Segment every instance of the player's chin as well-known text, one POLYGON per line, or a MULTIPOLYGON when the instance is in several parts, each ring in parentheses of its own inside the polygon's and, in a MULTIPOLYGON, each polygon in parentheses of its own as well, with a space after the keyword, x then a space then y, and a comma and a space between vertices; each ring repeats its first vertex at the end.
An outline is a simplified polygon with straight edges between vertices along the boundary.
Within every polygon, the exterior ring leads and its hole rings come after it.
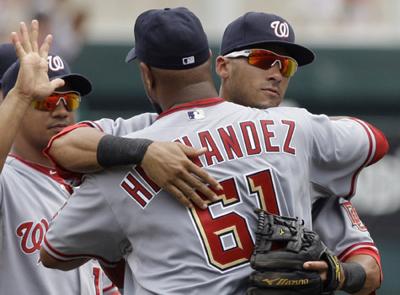
POLYGON ((65 128, 59 127, 51 127, 53 128, 48 128, 46 134, 48 135, 49 139, 63 130, 65 128))
POLYGON ((270 91, 266 91, 262 90, 262 91, 258 93, 255 97, 256 97, 256 102, 260 109, 261 108, 266 108, 279 106, 281 104, 282 100, 281 96, 278 93, 270 91))
POLYGON ((64 126, 65 127, 59 126, 55 126, 57 127, 53 127, 49 128, 50 132, 53 133, 57 134, 58 133, 64 129, 66 127, 64 126))
POLYGON ((254 103, 253 107, 260 109, 265 109, 273 107, 275 107, 279 106, 282 101, 279 97, 279 99, 275 98, 271 99, 263 97, 265 98, 261 99, 260 99, 255 103, 254 103))
POLYGON ((55 134, 59 133, 61 131, 69 125, 67 122, 55 122, 57 123, 49 124, 47 127, 47 129, 50 133, 55 134))

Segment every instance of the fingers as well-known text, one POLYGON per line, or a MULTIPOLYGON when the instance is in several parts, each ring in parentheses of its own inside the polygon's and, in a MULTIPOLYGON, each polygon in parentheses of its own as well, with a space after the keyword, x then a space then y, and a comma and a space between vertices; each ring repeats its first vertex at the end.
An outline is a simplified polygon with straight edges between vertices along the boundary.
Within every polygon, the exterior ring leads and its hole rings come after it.
MULTIPOLYGON (((191 172, 200 178, 204 183, 208 184, 212 187, 217 190, 222 190, 222 186, 212 177, 203 169, 199 167, 191 162, 190 163, 189 171, 191 172)), ((189 157, 197 157, 205 153, 208 150, 205 147, 198 149, 181 144, 179 144, 179 146, 188 158, 189 157)), ((210 195, 211 190, 207 189, 208 190, 207 195, 210 195)))
POLYGON ((26 53, 21 43, 17 33, 16 32, 12 32, 11 35, 11 41, 13 44, 16 50, 16 55, 17 53, 18 58, 22 58, 26 53))
MULTIPOLYGON (((219 200, 217 194, 195 176, 190 173, 186 173, 182 175, 182 178, 185 182, 187 184, 193 189, 197 190, 196 191, 201 193, 205 198, 211 201, 215 201, 219 200)), ((197 168, 201 170, 201 169, 196 166, 197 168)), ((221 186, 218 184, 217 182, 218 186, 221 186)), ((221 189, 222 191, 222 186, 221 189)))
MULTIPOLYGON (((31 32, 29 33, 28 29, 25 23, 23 22, 20 23, 20 32, 19 36, 16 32, 11 32, 11 40, 15 47, 17 56, 20 58, 30 52, 39 52, 38 38, 39 34, 39 23, 37 20, 33 20, 31 24, 31 32)), ((41 47, 40 53, 41 57, 47 58, 48 51, 49 51, 52 40, 52 35, 48 35, 44 41, 41 47)))
POLYGON ((203 147, 203 148, 196 149, 192 147, 184 145, 184 144, 179 143, 179 146, 185 154, 189 157, 194 157, 199 156, 203 154, 207 151, 207 148, 203 147))
POLYGON ((65 81, 63 79, 57 78, 55 79, 50 81, 51 87, 54 89, 58 89, 56 88, 63 87, 65 85, 65 81))
POLYGON ((207 207, 207 201, 202 199, 195 190, 184 181, 180 179, 177 179, 175 185, 182 193, 184 196, 198 207, 202 209, 206 209, 207 207))
POLYGON ((32 46, 31 46, 29 33, 26 24, 23 22, 21 22, 20 25, 20 35, 22 40, 21 41, 22 45, 26 52, 31 52, 32 50, 32 46))
POLYGON ((47 60, 48 53, 50 49, 53 40, 53 36, 51 35, 47 35, 41 46, 39 51, 39 55, 43 58, 47 60))
POLYGON ((185 196, 180 190, 173 185, 169 185, 164 188, 167 192, 168 192, 172 194, 178 201, 186 207, 191 208, 193 208, 193 205, 191 201, 187 198, 185 196))
POLYGON ((33 52, 39 52, 38 44, 39 28, 39 24, 37 20, 32 20, 31 25, 31 33, 30 40, 33 52))
POLYGON ((327 279, 328 268, 328 264, 324 261, 308 261, 303 264, 303 268, 307 270, 315 271, 319 273, 322 280, 322 281, 326 281, 327 279))
POLYGON ((207 148, 197 149, 178 143, 160 143, 157 145, 151 145, 148 150, 142 162, 142 166, 145 171, 158 185, 172 194, 185 206, 194 205, 202 209, 206 209, 209 202, 213 202, 219 199, 215 191, 223 190, 222 186, 204 170, 192 162, 188 157, 196 157, 206 152, 207 148), (158 170, 158 175, 154 175, 152 167, 161 159, 168 159, 168 161, 163 161, 155 166, 162 166, 158 170), (159 171, 162 167, 163 174, 161 178, 159 171), (153 154, 149 156, 151 150, 153 154))
POLYGON ((319 271, 319 272, 328 270, 328 264, 324 261, 308 261, 303 264, 304 269, 310 270, 319 271))
MULTIPOLYGON (((199 167, 193 163, 191 161, 188 168, 189 171, 201 179, 202 182, 208 184, 216 190, 221 190, 223 189, 216 179, 209 175, 204 169, 199 167)), ((208 191, 206 195, 208 195, 210 194, 208 191)), ((209 189, 207 188, 207 190, 211 190, 209 189)))

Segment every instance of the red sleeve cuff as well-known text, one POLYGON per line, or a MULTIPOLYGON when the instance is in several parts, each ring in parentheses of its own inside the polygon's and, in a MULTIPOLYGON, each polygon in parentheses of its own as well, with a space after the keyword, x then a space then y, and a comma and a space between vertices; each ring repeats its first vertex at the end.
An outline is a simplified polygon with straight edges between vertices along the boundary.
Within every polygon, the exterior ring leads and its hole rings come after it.
POLYGON ((87 121, 83 122, 81 122, 67 127, 52 137, 46 147, 42 152, 46 157, 50 159, 52 163, 53 163, 58 174, 60 176, 64 179, 73 180, 71 181, 75 184, 81 183, 80 182, 82 175, 82 174, 70 171, 66 169, 57 163, 55 159, 49 154, 49 150, 50 150, 54 141, 76 129, 84 127, 100 128, 101 129, 98 125, 93 122, 87 121))
POLYGON ((370 138, 370 151, 373 147, 373 141, 371 141, 372 137, 374 139, 375 145, 375 151, 373 155, 368 157, 367 161, 365 165, 367 166, 371 165, 375 163, 381 159, 388 153, 389 149, 389 144, 386 137, 381 130, 369 123, 364 121, 357 118, 351 118, 356 121, 364 128, 367 133, 369 138, 370 138))
POLYGON ((389 144, 383 132, 374 126, 366 122, 365 123, 367 124, 371 131, 375 139, 376 144, 375 153, 373 157, 369 163, 368 162, 368 166, 373 164, 380 160, 381 159, 388 153, 389 149, 389 144))
MULTIPOLYGON (((383 274, 380 255, 378 251, 375 247, 370 248, 372 247, 367 246, 363 247, 353 250, 356 246, 350 248, 352 249, 347 250, 340 255, 339 258, 342 262, 346 262, 349 258, 354 256, 357 255, 366 255, 371 257, 374 258, 378 265, 380 270, 380 281, 382 284, 383 278, 383 274)), ((369 294, 372 295, 376 293, 374 293, 369 294)))

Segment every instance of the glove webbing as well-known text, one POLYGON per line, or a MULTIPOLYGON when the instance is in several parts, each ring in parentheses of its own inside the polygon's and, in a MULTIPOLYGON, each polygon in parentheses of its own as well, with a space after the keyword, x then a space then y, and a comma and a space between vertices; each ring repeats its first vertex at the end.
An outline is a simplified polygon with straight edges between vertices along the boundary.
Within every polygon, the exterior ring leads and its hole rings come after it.
POLYGON ((262 210, 257 210, 258 218, 258 222, 256 234, 256 242, 254 252, 257 253, 270 251, 273 246, 273 241, 275 246, 279 244, 279 242, 283 242, 288 243, 282 246, 288 251, 299 252, 303 243, 299 243, 303 237, 301 229, 303 222, 299 224, 299 220, 295 218, 277 216, 269 214, 262 210))

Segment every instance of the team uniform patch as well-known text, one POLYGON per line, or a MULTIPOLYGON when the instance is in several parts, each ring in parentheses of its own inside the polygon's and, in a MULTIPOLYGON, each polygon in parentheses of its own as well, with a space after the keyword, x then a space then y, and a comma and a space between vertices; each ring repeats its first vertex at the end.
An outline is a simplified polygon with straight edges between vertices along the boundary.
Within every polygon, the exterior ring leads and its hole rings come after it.
POLYGON ((200 109, 196 109, 198 110, 190 111, 187 112, 189 120, 201 120, 205 118, 205 115, 204 110, 200 109))
POLYGON ((342 205, 346 210, 347 213, 351 221, 353 226, 357 228, 358 230, 363 231, 367 231, 367 228, 361 220, 357 212, 350 201, 346 201, 348 202, 344 202, 342 205))

